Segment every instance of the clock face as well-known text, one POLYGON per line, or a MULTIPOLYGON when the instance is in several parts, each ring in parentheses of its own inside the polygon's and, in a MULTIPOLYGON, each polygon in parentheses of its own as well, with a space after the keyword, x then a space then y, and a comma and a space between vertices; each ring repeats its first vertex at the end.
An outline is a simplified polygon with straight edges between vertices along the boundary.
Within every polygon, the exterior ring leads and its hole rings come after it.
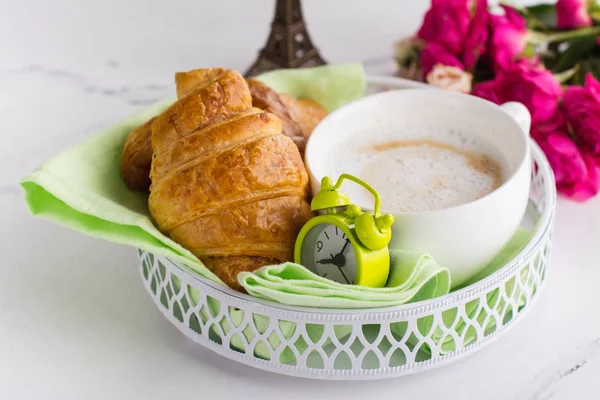
POLYGON ((310 267, 314 272, 323 277, 340 283, 349 284, 354 284, 356 279, 357 262, 353 246, 345 233, 338 226, 327 224, 321 224, 312 229, 316 231, 310 236, 311 240, 305 241, 304 247, 307 253, 312 251, 311 257, 306 257, 313 261, 310 267))

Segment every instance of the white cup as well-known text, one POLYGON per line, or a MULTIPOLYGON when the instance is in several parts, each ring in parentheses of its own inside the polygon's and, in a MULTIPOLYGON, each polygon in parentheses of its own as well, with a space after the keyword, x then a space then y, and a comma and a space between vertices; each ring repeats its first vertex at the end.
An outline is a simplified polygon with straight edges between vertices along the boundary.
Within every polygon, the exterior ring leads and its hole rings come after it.
MULTIPOLYGON (((528 202, 531 171, 530 151, 528 134, 531 122, 530 114, 522 104, 513 102, 498 106, 490 102, 469 95, 426 89, 412 89, 386 92, 366 97, 343 107, 330 114, 316 127, 307 144, 305 156, 306 165, 309 172, 313 195, 319 191, 321 179, 325 176, 338 179, 327 170, 326 162, 328 155, 339 147, 341 141, 361 130, 383 127, 406 126, 406 121, 411 121, 412 126, 424 126, 431 130, 436 126, 453 129, 473 137, 479 137, 496 148, 503 159, 504 173, 504 183, 494 191, 474 201, 450 208, 431 211, 409 212, 394 212, 386 210, 396 216, 390 247, 430 253, 437 262, 450 270, 453 287, 461 285, 488 264, 511 238, 521 222, 528 202)), ((371 204, 357 204, 365 209, 373 208, 371 204)))

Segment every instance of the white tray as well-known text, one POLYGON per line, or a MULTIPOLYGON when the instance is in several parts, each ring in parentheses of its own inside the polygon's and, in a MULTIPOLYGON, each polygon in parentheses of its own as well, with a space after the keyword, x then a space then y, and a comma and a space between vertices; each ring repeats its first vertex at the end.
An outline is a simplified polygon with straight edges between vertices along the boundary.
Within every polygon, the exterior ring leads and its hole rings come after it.
MULTIPOLYGON (((535 231, 532 239, 514 259, 493 274, 471 286, 431 300, 394 307, 363 310, 335 310, 292 307, 254 298, 202 278, 184 266, 178 265, 165 258, 139 251, 143 282, 153 300, 169 321, 189 338, 221 355, 253 367, 288 375, 331 380, 381 379, 419 372, 452 362, 481 348, 501 335, 514 325, 537 297, 546 276, 556 198, 553 175, 547 160, 538 146, 532 143, 533 168, 530 200, 523 226, 535 231)), ((375 77, 368 80, 367 94, 388 89, 404 89, 416 86, 398 78, 375 77)))

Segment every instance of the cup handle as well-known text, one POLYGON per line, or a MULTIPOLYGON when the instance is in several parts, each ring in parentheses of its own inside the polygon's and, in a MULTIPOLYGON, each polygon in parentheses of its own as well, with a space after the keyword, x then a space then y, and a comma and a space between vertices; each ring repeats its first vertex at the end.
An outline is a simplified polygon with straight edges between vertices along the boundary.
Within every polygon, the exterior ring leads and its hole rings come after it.
POLYGON ((501 105, 501 108, 515 120, 521 127, 526 135, 530 135, 531 123, 531 116, 528 110, 522 103, 516 102, 508 102, 501 105))

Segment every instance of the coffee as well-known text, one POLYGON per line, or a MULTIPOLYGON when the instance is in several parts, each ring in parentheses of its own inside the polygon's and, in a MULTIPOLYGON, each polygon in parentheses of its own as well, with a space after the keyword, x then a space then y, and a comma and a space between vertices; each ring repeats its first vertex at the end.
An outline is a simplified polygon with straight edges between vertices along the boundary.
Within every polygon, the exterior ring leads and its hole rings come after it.
MULTIPOLYGON (((503 182, 503 166, 494 156, 494 150, 487 144, 458 132, 451 131, 445 134, 440 134, 424 138, 407 138, 393 139, 380 137, 375 140, 367 140, 364 135, 346 143, 352 143, 339 150, 334 158, 335 169, 340 169, 344 166, 350 167, 345 171, 356 174, 369 183, 380 193, 383 209, 394 212, 430 211, 452 207, 471 202, 485 196, 499 187, 503 182)), ((352 196, 367 196, 366 192, 361 193, 348 193, 352 196)), ((368 204, 367 198, 364 202, 368 204)))

